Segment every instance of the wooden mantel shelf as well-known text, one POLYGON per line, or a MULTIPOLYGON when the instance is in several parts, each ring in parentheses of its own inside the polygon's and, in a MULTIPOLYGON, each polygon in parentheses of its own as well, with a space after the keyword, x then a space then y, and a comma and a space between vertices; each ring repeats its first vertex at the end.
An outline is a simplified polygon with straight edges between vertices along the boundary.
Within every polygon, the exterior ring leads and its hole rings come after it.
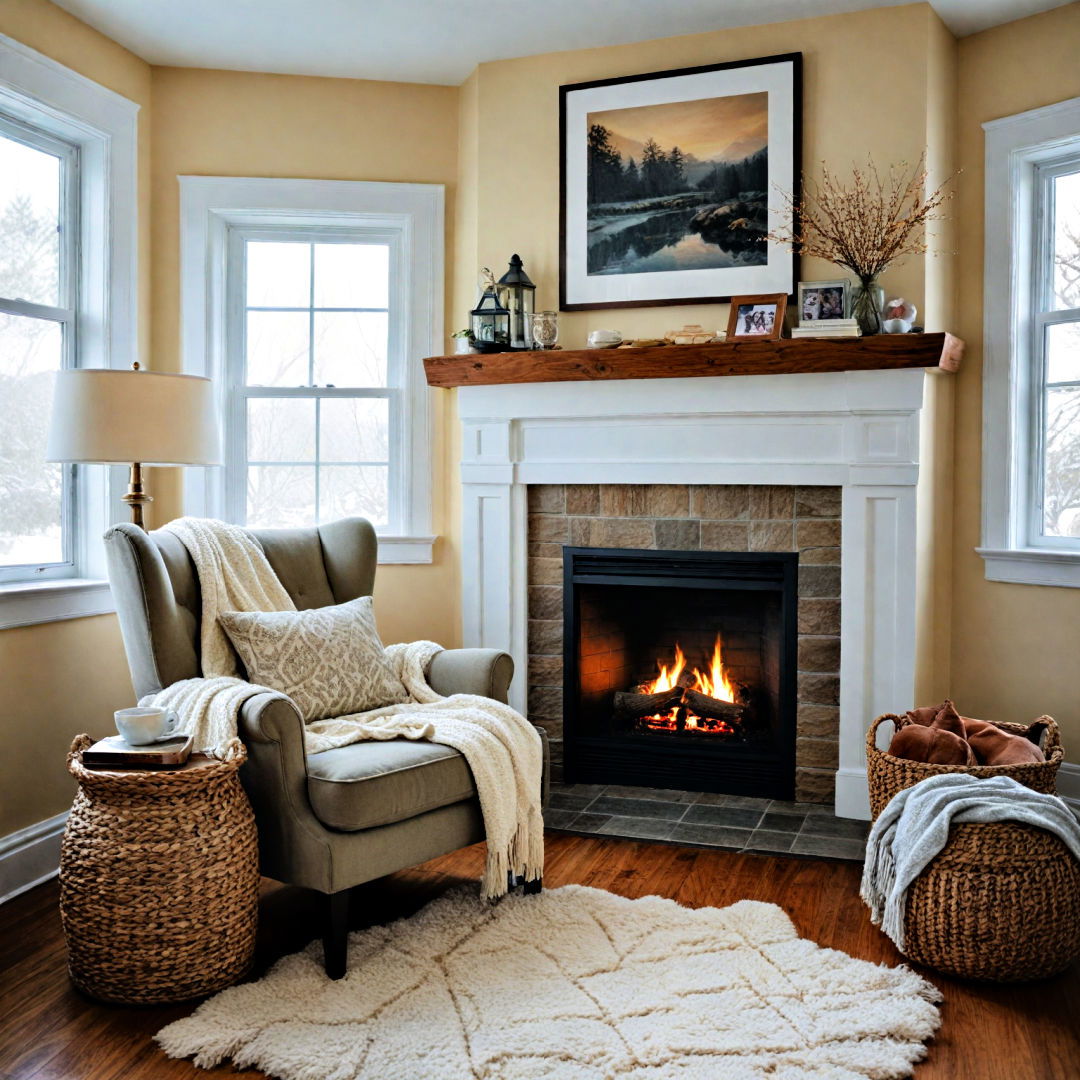
POLYGON ((964 342, 950 333, 897 334, 847 339, 796 339, 614 349, 552 350, 440 356, 424 359, 428 385, 442 388, 517 383, 833 372, 885 369, 926 368, 957 372, 964 349, 964 342))

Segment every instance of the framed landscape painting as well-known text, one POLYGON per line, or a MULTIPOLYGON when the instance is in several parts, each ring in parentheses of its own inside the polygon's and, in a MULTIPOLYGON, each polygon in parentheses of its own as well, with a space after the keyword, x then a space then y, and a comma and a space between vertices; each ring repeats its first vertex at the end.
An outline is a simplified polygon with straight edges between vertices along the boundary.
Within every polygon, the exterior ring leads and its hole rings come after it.
POLYGON ((560 305, 566 310, 725 301, 739 294, 795 293, 797 259, 786 246, 765 241, 765 234, 780 225, 778 189, 797 195, 800 174, 801 54, 793 53, 743 61, 561 86, 561 242, 560 305))

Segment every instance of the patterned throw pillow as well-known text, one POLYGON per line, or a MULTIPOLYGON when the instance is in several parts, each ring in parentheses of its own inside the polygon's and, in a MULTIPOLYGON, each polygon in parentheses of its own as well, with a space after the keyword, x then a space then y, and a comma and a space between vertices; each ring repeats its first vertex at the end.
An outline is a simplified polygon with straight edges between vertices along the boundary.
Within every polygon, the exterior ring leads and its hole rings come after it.
POLYGON ((362 597, 340 605, 298 611, 222 613, 220 621, 245 666, 249 681, 286 693, 295 703, 306 721, 340 716, 407 701, 407 691, 390 667, 375 625, 372 597, 362 597))

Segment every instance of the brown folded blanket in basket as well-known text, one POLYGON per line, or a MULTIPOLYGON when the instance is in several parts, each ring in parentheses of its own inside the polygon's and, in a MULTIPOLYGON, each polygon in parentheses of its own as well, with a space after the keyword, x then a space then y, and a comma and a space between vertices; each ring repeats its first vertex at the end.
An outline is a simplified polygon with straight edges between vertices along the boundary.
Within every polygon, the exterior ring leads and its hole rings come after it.
POLYGON ((912 760, 945 765, 1011 765, 1045 761, 1045 756, 1037 743, 1047 725, 1041 718, 1029 725, 1023 734, 1010 733, 988 722, 961 716, 950 699, 946 699, 941 705, 908 710, 905 724, 895 733, 889 747, 890 754, 912 760))

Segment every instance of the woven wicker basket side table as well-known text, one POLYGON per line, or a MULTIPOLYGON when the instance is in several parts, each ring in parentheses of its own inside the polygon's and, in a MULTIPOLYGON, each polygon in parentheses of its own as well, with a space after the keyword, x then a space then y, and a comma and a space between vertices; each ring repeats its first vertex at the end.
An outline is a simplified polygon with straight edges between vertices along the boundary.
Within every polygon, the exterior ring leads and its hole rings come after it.
POLYGON ((92 771, 82 764, 82 753, 94 741, 84 734, 73 742, 67 766, 80 785, 63 837, 60 874, 61 914, 69 952, 69 970, 74 983, 93 997, 112 1002, 143 1004, 180 1001, 204 995, 236 983, 250 967, 254 949, 259 882, 256 829, 251 807, 236 774, 246 755, 240 740, 233 740, 218 759, 194 757, 179 770, 92 771))

